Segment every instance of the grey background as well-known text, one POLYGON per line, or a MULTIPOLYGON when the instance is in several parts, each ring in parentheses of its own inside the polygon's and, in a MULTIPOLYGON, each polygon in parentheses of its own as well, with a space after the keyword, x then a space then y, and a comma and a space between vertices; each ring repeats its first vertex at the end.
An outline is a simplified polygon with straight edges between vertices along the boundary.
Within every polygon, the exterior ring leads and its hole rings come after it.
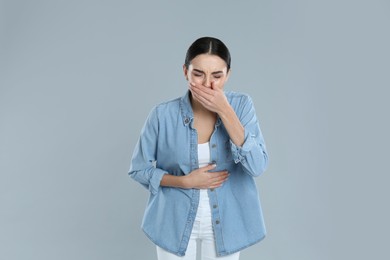
POLYGON ((389 131, 390 3, 384 0, 272 1, 94 1, 2 0, 0 8, 0 259, 14 260, 19 259, 155 259, 155 248, 143 234, 140 225, 148 194, 146 190, 128 178, 127 173, 133 148, 145 119, 154 104, 182 95, 187 87, 181 68, 186 50, 191 42, 201 36, 209 35, 221 38, 229 47, 233 57, 232 74, 226 88, 249 93, 254 101, 269 151, 270 165, 266 173, 257 179, 269 234, 264 241, 243 251, 241 259, 294 260, 365 259, 388 259, 389 209, 389 176, 388 163, 389 131))

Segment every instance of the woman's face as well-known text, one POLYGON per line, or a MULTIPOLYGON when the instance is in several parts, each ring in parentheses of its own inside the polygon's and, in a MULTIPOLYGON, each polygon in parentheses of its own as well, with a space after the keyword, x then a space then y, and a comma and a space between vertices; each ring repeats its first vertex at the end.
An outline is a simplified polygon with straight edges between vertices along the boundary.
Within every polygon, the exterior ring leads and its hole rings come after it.
POLYGON ((184 64, 183 68, 186 79, 191 83, 197 85, 202 85, 210 88, 212 83, 214 88, 223 89, 224 85, 228 78, 230 71, 227 71, 227 65, 225 61, 216 55, 205 54, 201 54, 193 58, 188 68, 188 70, 184 64))

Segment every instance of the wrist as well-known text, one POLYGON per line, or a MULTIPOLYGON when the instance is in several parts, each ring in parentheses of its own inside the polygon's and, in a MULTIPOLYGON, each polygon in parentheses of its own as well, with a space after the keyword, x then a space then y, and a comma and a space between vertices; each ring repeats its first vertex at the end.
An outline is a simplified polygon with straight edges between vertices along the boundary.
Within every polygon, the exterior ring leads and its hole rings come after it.
POLYGON ((190 189, 191 187, 189 177, 189 175, 183 175, 185 176, 181 176, 180 179, 180 186, 185 189, 190 189))
POLYGON ((234 113, 234 111, 230 105, 231 104, 226 104, 221 110, 218 114, 221 119, 225 119, 229 117, 229 114, 234 113))

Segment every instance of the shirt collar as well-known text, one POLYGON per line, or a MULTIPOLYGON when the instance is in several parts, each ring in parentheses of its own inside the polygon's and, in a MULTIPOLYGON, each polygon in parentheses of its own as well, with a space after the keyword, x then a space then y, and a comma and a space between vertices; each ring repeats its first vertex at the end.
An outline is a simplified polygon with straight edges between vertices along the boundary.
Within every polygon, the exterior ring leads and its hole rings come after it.
POLYGON ((190 100, 190 91, 188 90, 184 96, 180 99, 180 108, 184 125, 187 126, 188 126, 193 119, 194 117, 192 108, 190 100))

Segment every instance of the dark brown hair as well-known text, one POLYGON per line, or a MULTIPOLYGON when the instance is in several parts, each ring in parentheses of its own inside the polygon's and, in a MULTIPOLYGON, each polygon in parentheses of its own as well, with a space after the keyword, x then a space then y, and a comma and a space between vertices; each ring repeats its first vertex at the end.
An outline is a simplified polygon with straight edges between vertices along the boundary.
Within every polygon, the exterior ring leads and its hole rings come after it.
POLYGON ((216 38, 210 37, 202 37, 193 42, 187 51, 184 65, 185 65, 188 70, 188 68, 192 60, 193 59, 197 56, 201 54, 210 54, 219 56, 222 59, 226 62, 228 72, 230 70, 231 62, 231 58, 230 53, 228 49, 224 43, 220 40, 216 38))

